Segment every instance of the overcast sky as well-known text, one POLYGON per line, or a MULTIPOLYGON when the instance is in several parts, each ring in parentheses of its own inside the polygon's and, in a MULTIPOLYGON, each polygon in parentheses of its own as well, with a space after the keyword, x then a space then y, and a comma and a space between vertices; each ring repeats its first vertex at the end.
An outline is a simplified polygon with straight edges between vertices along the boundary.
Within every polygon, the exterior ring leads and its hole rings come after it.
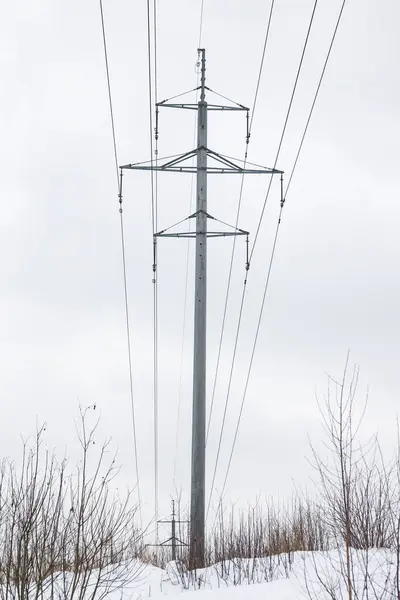
MULTIPOLYGON (((132 486, 135 480, 126 344, 118 211, 99 7, 98 2, 40 0, 4 3, 0 25, 1 212, 0 237, 1 375, 0 379, 1 423, 0 455, 17 456, 21 437, 33 434, 37 423, 48 422, 47 444, 74 457, 76 446, 73 420, 79 407, 96 403, 103 419, 98 437, 112 436, 122 466, 121 482, 132 486)), ((348 0, 310 128, 287 201, 261 331, 226 499, 247 503, 257 495, 288 496, 294 481, 303 486, 309 479, 307 435, 320 436, 315 395, 326 392, 326 372, 340 377, 348 349, 361 368, 360 401, 369 387, 368 432, 379 429, 390 452, 399 400, 400 212, 399 201, 400 77, 398 65, 400 8, 396 0, 348 0)), ((124 202, 140 473, 145 516, 151 518, 153 498, 152 377, 152 248, 149 175, 126 172, 124 202)), ((146 1, 104 0, 119 160, 123 164, 149 159, 146 1)), ((270 5, 260 0, 205 0, 201 43, 207 50, 207 85, 243 104, 252 106, 270 5)), ((162 516, 167 514, 172 493, 184 313, 186 241, 163 239, 159 243, 160 490, 162 516)), ((276 0, 249 150, 249 159, 272 167, 314 0, 276 0)), ((160 100, 195 87, 201 0, 160 0, 158 4, 158 96, 160 100)), ((217 487, 221 486, 243 391, 279 206, 279 186, 274 183, 251 269, 217 487)), ((342 0, 320 0, 278 168, 290 172, 342 0)), ((226 391, 244 272, 244 241, 239 238, 209 446, 208 477, 212 471, 226 391)), ((189 487, 193 262, 190 254, 180 418, 175 484, 186 495, 189 487)), ((209 399, 211 394, 231 249, 231 239, 209 241, 209 399)), ((192 176, 164 174, 159 177, 159 228, 164 228, 190 214, 192 176)), ((191 112, 163 110, 160 116, 160 157, 193 149, 194 120, 191 112)), ((209 120, 209 148, 240 158, 244 155, 245 116, 213 113, 209 120)), ((240 177, 213 178, 209 184, 209 213, 234 224, 239 193, 240 177)), ((269 178, 256 175, 245 180, 240 226, 254 235, 269 178)))

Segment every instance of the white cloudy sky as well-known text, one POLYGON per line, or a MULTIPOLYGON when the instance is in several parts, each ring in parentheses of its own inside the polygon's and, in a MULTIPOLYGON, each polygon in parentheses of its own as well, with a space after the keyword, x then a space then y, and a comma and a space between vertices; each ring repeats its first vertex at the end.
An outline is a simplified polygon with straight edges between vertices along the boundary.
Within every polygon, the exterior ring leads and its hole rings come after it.
MULTIPOLYGON (((98 2, 21 1, 3 6, 0 33, 1 196, 0 241, 1 370, 0 395, 2 406, 0 455, 17 456, 20 437, 33 434, 37 423, 48 422, 48 444, 74 455, 74 419, 78 405, 97 404, 103 417, 99 437, 110 435, 119 449, 123 483, 133 484, 134 478, 118 213, 99 7, 98 2)), ((399 202, 400 77, 398 68, 400 8, 395 0, 348 0, 324 83, 286 205, 270 288, 227 496, 245 503, 259 494, 289 495, 293 480, 304 485, 309 475, 307 434, 319 437, 315 391, 325 392, 325 373, 340 374, 348 348, 362 371, 360 396, 370 389, 369 430, 379 429, 390 449, 399 394, 400 285, 399 202)), ((152 514, 152 252, 149 175, 129 171, 125 178, 125 217, 140 468, 145 515, 152 514)), ((121 164, 149 159, 146 1, 104 0, 119 158, 121 164)), ((243 104, 252 105, 269 11, 268 1, 204 0, 202 44, 207 49, 207 84, 243 104)), ((184 305, 186 242, 161 240, 159 263, 160 326, 160 473, 161 513, 167 513, 173 480, 184 305)), ((272 166, 314 0, 277 0, 250 145, 250 160, 272 166)), ((201 0, 158 0, 158 99, 195 87, 201 0)), ((244 384, 279 205, 279 187, 274 185, 253 261, 217 487, 221 485, 244 384)), ((288 131, 278 166, 290 172, 341 1, 320 0, 288 131)), ((229 239, 210 241, 209 316, 209 389, 214 371, 231 247, 229 239)), ((244 243, 239 240, 209 451, 208 472, 212 469, 225 396, 244 269, 244 243)), ((192 305, 187 306, 180 430, 175 484, 188 493, 190 441, 192 305)), ((191 176, 163 175, 159 181, 159 224, 162 229, 190 213, 191 176)), ((232 156, 244 156, 244 115, 214 114, 209 119, 209 147, 232 156)), ((193 148, 193 114, 165 110, 160 117, 160 156, 193 148)), ((240 181, 236 177, 211 180, 209 187, 209 211, 225 221, 234 222, 240 181)), ((245 181, 241 227, 255 232, 268 180, 257 177, 245 181)))

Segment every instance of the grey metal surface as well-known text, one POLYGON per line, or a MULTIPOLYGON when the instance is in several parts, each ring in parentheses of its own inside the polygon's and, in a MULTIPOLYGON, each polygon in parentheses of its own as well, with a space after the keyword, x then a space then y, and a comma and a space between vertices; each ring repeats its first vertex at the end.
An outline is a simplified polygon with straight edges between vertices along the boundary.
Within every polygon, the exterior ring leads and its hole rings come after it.
POLYGON ((201 93, 198 108, 198 139, 197 162, 196 237, 195 282, 193 387, 192 442, 191 487, 190 533, 190 562, 192 568, 202 568, 204 563, 205 529, 205 443, 206 421, 206 332, 207 300, 207 104, 205 100, 205 53, 204 48, 201 52, 201 93))

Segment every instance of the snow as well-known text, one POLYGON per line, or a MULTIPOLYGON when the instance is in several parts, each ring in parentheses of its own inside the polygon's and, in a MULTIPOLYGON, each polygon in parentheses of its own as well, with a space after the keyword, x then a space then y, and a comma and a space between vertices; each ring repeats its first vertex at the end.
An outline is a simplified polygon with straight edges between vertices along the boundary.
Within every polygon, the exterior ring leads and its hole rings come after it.
MULTIPOLYGON (((346 553, 344 548, 338 551, 322 552, 301 552, 262 559, 229 561, 198 572, 193 576, 174 563, 168 564, 165 570, 157 569, 147 566, 130 592, 136 600, 151 598, 158 600, 162 598, 184 594, 183 600, 194 600, 194 593, 198 599, 211 600, 298 600, 306 598, 310 600, 348 599, 347 584, 346 553)), ((384 550, 357 551, 351 549, 351 562, 353 598, 364 598, 373 597, 380 600, 399 597, 396 590, 397 558, 395 554, 384 550)))
MULTIPOLYGON (((101 572, 96 571, 89 575, 85 593, 81 594, 79 586, 73 594, 74 575, 70 573, 58 573, 53 575, 50 585, 45 585, 39 597, 45 600, 78 598, 86 600, 127 600, 164 599, 168 597, 181 596, 181 600, 295 600, 348 600, 347 583, 346 554, 345 549, 327 552, 300 552, 259 559, 242 559, 227 561, 196 572, 188 572, 178 563, 169 563, 164 570, 136 561, 101 572)), ((396 585, 398 566, 396 554, 383 550, 355 551, 351 549, 352 594, 353 600, 387 600, 399 597, 396 585)), ((37 597, 33 587, 27 597, 37 597)))

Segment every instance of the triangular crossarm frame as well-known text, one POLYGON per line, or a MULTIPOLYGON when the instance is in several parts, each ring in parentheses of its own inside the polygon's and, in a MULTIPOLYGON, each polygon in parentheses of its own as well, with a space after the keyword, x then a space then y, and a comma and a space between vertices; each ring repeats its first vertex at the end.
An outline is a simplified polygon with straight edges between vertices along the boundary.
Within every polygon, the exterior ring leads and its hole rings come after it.
POLYGON ((155 272, 157 267, 156 260, 156 251, 157 239, 162 237, 171 238, 183 238, 196 239, 196 235, 200 233, 205 234, 207 238, 242 236, 246 236, 246 260, 245 267, 247 272, 250 266, 249 245, 249 232, 229 224, 214 217, 208 213, 202 210, 199 210, 173 225, 154 234, 153 255, 154 262, 153 265, 153 271, 155 272), (171 229, 189 220, 197 217, 199 213, 203 213, 207 219, 212 220, 225 226, 231 229, 231 231, 197 231, 171 232, 171 229))
MULTIPOLYGON (((249 108, 234 101, 213 90, 207 86, 204 86, 204 89, 230 102, 230 105, 214 104, 207 103, 207 110, 216 111, 244 111, 249 112, 249 108)), ((185 95, 191 92, 197 91, 201 89, 201 85, 188 92, 184 92, 173 97, 157 103, 155 107, 173 108, 191 110, 198 110, 198 103, 175 103, 170 101, 185 95)))
POLYGON ((206 218, 222 224, 231 229, 231 231, 207 231, 206 233, 207 237, 220 237, 243 236, 249 236, 249 232, 219 220, 208 213, 203 211, 197 211, 184 219, 173 225, 154 234, 155 238, 161 237, 180 238, 195 238, 197 231, 172 232, 171 229, 190 219, 194 219, 200 212, 205 214, 206 218))
POLYGON ((241 161, 237 159, 225 156, 209 149, 204 147, 200 147, 174 157, 166 159, 160 159, 156 162, 150 161, 125 165, 120 168, 125 169, 151 171, 189 173, 196 173, 200 170, 205 170, 210 174, 282 174, 282 171, 276 169, 241 161), (199 149, 207 151, 207 156, 213 159, 214 164, 207 164, 206 168, 202 167, 198 167, 194 164, 184 164, 188 161, 196 157, 199 149))

